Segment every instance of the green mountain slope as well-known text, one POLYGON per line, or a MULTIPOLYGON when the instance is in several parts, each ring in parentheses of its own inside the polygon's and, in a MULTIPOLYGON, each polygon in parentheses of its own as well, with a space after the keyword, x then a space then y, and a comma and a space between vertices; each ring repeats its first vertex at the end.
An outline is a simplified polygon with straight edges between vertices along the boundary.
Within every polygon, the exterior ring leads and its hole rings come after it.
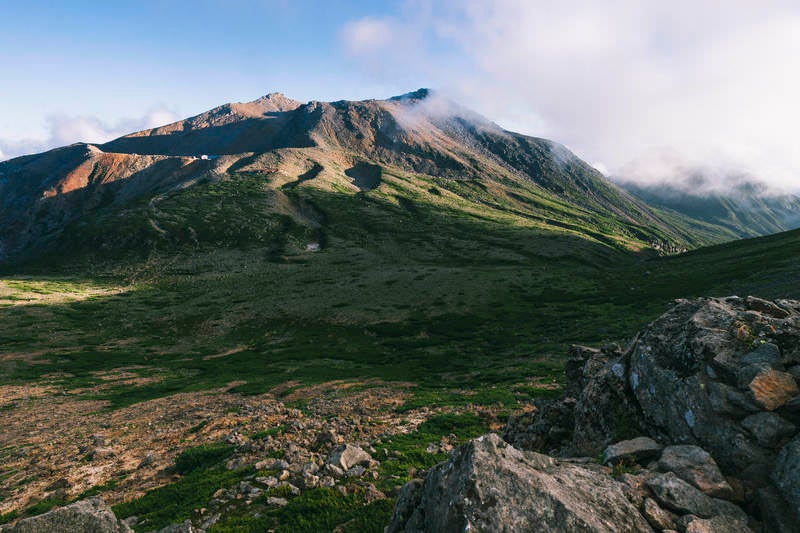
POLYGON ((666 183, 655 185, 646 185, 631 183, 621 183, 622 187, 658 210, 663 210, 662 216, 669 218, 670 214, 677 215, 676 224, 687 223, 699 233, 709 230, 725 240, 767 235, 800 227, 800 198, 795 195, 771 192, 760 182, 752 180, 740 181, 724 189, 704 190, 702 177, 695 177, 693 190, 690 184, 672 185, 666 183))
MULTIPOLYGON (((0 339, 7 353, 41 353, 44 363, 16 365, 4 378, 10 383, 43 380, 65 387, 100 383, 94 372, 135 364, 143 376, 159 375, 156 384, 105 393, 115 402, 127 403, 180 390, 219 386, 234 381, 246 381, 238 390, 261 393, 287 380, 374 379, 406 381, 437 390, 486 389, 559 368, 558 356, 572 342, 601 342, 622 339, 662 312, 672 298, 705 294, 752 293, 768 296, 797 296, 799 234, 795 232, 704 249, 672 257, 636 254, 587 238, 513 223, 488 211, 480 216, 430 201, 399 200, 393 195, 347 195, 299 186, 284 191, 266 186, 261 175, 205 183, 165 195, 154 207, 147 202, 125 212, 94 216, 69 225, 63 241, 93 261, 55 267, 62 251, 9 273, 0 339), (67 287, 66 295, 49 303, 47 293, 61 294, 50 285, 67 287), (239 347, 244 349, 222 360, 204 358, 239 347), (102 254, 92 250, 111 244, 102 254)), ((385 176, 385 183, 401 188, 401 178, 385 176)), ((436 197, 452 194, 441 188, 436 197)))
MULTIPOLYGON (((123 216, 148 202, 152 211, 165 195, 200 183, 240 180, 241 176, 257 177, 278 197, 297 186, 344 195, 358 195, 431 204, 447 210, 577 236, 613 247, 633 250, 654 249, 669 252, 715 241, 714 234, 695 231, 674 216, 665 217, 606 180, 603 176, 557 143, 507 132, 482 117, 423 90, 396 98, 383 100, 298 103, 276 93, 246 104, 229 104, 175 124, 129 135, 101 146, 80 144, 0 163, 0 261, 15 262, 57 249, 73 251, 73 243, 62 238, 64 228, 84 217, 123 216)), ((113 225, 103 228, 104 242, 92 245, 98 250, 130 246, 128 229, 115 235, 113 225)), ((299 221, 304 217, 284 201, 276 212, 263 216, 286 215, 299 221)), ((151 235, 138 235, 142 242, 154 242, 164 233, 153 220, 151 235)))
POLYGON ((796 233, 661 259, 649 246, 675 247, 675 235, 692 235, 694 228, 683 219, 660 215, 607 182, 596 172, 555 143, 505 132, 460 108, 413 114, 429 95, 422 91, 391 100, 300 104, 274 94, 250 104, 228 106, 167 127, 122 138, 100 148, 78 145, 5 163, 3 189, 23 191, 2 212, 9 220, 44 188, 31 216, 16 225, 16 241, 6 235, 6 251, 15 246, 28 261, 7 264, 8 292, 0 338, 5 350, 16 353, 45 352, 51 364, 17 365, 4 379, 22 381, 65 372, 78 382, 96 382, 93 372, 135 362, 144 374, 159 374, 156 385, 110 395, 123 404, 185 388, 210 387, 243 379, 242 390, 263 391, 284 381, 344 378, 402 380, 437 389, 483 388, 510 383, 541 368, 542 362, 572 342, 598 342, 623 338, 663 309, 670 299, 721 290, 758 292, 770 296, 794 291, 792 268, 784 254, 795 246, 796 233), (268 149, 202 159, 185 153, 195 139, 217 149, 268 149), (294 131, 305 131, 313 146, 274 148, 274 138, 291 139, 294 131), (245 346, 230 359, 210 362, 203 357, 245 346), (247 124, 237 135, 216 129, 247 124), (773 270, 778 281, 764 282, 773 270))

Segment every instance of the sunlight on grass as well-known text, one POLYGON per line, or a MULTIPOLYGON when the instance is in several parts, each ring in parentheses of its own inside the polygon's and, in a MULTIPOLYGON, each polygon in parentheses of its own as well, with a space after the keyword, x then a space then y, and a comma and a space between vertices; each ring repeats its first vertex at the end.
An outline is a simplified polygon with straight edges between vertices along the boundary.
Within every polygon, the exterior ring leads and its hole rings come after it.
POLYGON ((130 289, 127 287, 100 284, 96 282, 61 278, 8 277, 0 280, 0 305, 16 305, 51 304, 85 300, 122 293, 130 289))

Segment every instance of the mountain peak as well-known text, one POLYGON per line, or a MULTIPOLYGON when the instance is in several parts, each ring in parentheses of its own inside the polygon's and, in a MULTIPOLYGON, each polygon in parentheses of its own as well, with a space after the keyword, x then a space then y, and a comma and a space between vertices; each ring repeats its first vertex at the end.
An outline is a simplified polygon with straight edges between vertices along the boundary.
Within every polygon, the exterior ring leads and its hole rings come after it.
POLYGON ((426 88, 420 88, 420 89, 397 96, 389 98, 390 101, 419 101, 424 100, 428 98, 435 92, 430 89, 426 88))
POLYGON ((287 97, 282 92, 271 92, 250 103, 253 104, 257 104, 265 109, 265 111, 289 111, 295 109, 303 103, 287 97))

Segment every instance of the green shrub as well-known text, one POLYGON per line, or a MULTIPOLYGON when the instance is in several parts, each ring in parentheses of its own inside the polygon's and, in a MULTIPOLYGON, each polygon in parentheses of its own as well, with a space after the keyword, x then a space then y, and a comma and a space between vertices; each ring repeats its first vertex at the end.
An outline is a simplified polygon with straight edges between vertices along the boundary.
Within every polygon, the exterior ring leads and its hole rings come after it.
POLYGON ((232 445, 218 443, 202 445, 184 450, 176 459, 174 469, 178 474, 187 474, 199 469, 206 469, 220 463, 232 455, 234 448, 232 445))

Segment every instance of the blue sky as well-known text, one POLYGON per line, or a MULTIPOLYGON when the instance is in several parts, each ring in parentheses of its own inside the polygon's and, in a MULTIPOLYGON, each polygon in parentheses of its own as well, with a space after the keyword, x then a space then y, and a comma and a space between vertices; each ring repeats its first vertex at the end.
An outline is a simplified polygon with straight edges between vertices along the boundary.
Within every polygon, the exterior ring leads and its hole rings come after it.
POLYGON ((800 6, 796 0, 615 0, 373 0, 316 1, 310 0, 152 0, 74 1, 0 0, 0 160, 78 141, 97 142, 201 112, 229 101, 248 101, 275 90, 301 101, 382 98, 423 87, 433 87, 509 129, 558 140, 603 171, 649 181, 697 166, 712 168, 722 176, 731 170, 750 172, 778 187, 800 190, 800 150, 796 149, 796 126, 800 121, 800 6))
POLYGON ((42 138, 47 135, 45 117, 58 114, 96 116, 109 123, 143 115, 154 109, 167 109, 180 116, 191 115, 228 101, 250 100, 271 91, 281 91, 301 100, 385 96, 397 89, 364 77, 344 52, 339 35, 346 22, 366 15, 389 16, 399 11, 395 2, 343 1, 332 2, 260 0, 213 1, 113 1, 109 2, 83 1, 50 1, 0 2, 0 64, 4 73, 0 106, 0 139, 42 138))

